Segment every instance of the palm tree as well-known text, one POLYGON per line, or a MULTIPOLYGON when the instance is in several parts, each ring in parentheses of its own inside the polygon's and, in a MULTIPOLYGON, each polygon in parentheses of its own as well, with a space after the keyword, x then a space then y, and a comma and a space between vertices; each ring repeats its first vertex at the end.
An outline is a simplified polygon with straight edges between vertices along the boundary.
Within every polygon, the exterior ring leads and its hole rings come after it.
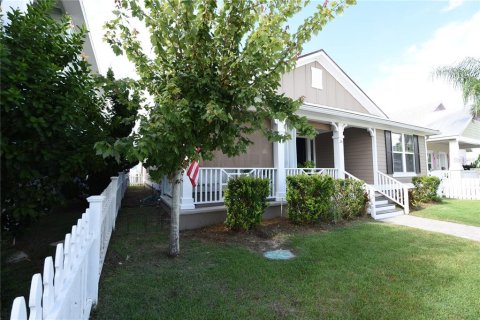
POLYGON ((472 103, 470 113, 475 117, 480 116, 480 60, 476 58, 468 57, 454 66, 441 67, 435 70, 434 76, 438 78, 443 78, 452 83, 454 87, 462 89, 464 101, 465 105, 472 103))

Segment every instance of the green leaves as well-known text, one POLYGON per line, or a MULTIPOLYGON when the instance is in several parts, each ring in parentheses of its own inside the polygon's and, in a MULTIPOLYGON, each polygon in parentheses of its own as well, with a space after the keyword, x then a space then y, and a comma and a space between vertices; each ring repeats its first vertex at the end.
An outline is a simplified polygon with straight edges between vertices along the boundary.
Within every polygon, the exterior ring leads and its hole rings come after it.
POLYGON ((267 201, 266 200, 269 194, 270 181, 268 179, 264 179, 246 176, 241 176, 237 178, 233 178, 228 181, 228 186, 225 195, 225 204, 227 208, 227 217, 225 222, 226 226, 234 230, 248 230, 254 227, 260 223, 267 205, 267 201))
POLYGON ((287 22, 304 8, 309 2, 301 0, 274 1, 264 0, 251 1, 229 0, 217 6, 217 1, 189 0, 147 0, 141 5, 132 0, 125 0, 120 3, 114 12, 115 17, 105 25, 106 31, 105 38, 115 52, 125 54, 135 65, 140 78, 139 84, 152 98, 153 102, 147 112, 147 116, 141 119, 138 133, 132 136, 129 155, 137 157, 148 166, 156 167, 158 175, 171 175, 185 165, 185 159, 197 159, 196 146, 202 149, 201 158, 210 159, 214 151, 219 150, 232 157, 245 151, 251 142, 249 134, 260 129, 268 138, 277 141, 289 138, 276 132, 264 124, 276 119, 284 120, 290 128, 297 128, 301 134, 314 135, 314 129, 310 127, 305 119, 295 114, 301 103, 277 93, 282 74, 292 69, 296 63, 296 57, 305 43, 329 21, 343 10, 351 1, 333 2, 327 6, 320 5, 295 33, 290 33, 287 22), (137 38, 133 26, 134 18, 139 18, 150 34, 151 50, 145 50, 137 38))
POLYGON ((108 167, 107 178, 123 169, 95 154, 94 146, 97 141, 106 141, 98 144, 97 154, 112 156, 121 162, 120 151, 121 147, 116 145, 116 139, 129 135, 134 125, 140 97, 131 87, 131 82, 125 81, 113 84, 114 79, 100 81, 91 74, 89 65, 82 57, 83 43, 87 30, 83 27, 72 30, 69 17, 62 17, 59 22, 50 16, 55 1, 40 0, 29 6, 26 12, 14 11, 8 13, 10 23, 2 28, 0 35, 0 68, 1 86, 0 95, 2 138, 1 144, 2 186, 2 226, 10 228, 18 226, 17 222, 47 212, 49 208, 62 201, 65 187, 90 177, 108 167), (100 92, 99 87, 108 95, 108 106, 105 110, 105 102, 100 92), (9 221, 9 226, 4 225, 4 221, 9 221), (109 146, 116 146, 113 151, 109 146))

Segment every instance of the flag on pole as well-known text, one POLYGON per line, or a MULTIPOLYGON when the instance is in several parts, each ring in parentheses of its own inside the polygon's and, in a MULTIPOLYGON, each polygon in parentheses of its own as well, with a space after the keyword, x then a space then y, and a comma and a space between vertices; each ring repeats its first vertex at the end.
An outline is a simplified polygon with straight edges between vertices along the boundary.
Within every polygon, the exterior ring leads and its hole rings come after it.
POLYGON ((195 187, 196 186, 198 181, 199 163, 194 160, 195 161, 192 161, 187 171, 187 175, 189 178, 193 187, 195 187))

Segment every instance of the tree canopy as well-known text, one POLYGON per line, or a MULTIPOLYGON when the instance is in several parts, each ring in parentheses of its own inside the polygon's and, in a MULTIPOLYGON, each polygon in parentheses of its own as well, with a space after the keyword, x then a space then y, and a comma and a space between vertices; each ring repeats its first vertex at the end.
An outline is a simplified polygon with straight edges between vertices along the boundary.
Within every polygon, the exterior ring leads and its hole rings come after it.
POLYGON ((200 147, 202 159, 210 159, 216 149, 230 156, 234 156, 244 152, 251 141, 248 134, 260 129, 268 138, 279 141, 288 137, 264 126, 266 120, 279 119, 307 134, 313 133, 306 120, 294 114, 301 102, 277 93, 282 74, 293 68, 304 44, 354 0, 325 2, 319 5, 297 30, 290 30, 288 25, 289 19, 299 13, 310 1, 291 0, 287 1, 246 0, 215 1, 145 0, 143 6, 133 0, 117 1, 114 19, 106 24, 106 40, 117 54, 124 54, 135 64, 141 86, 152 96, 153 104, 148 107, 146 116, 142 117, 138 133, 114 146, 107 144, 98 147, 103 151, 113 149, 127 152, 131 157, 146 162, 152 176, 171 175, 185 165, 184 159, 198 159, 196 150, 200 147), (149 34, 141 36, 134 26, 139 19, 149 34), (142 44, 142 36, 150 40, 151 50, 145 50, 142 44))
POLYGON ((458 88, 462 90, 463 97, 465 105, 470 105, 470 112, 474 117, 478 117, 480 114, 480 60, 472 57, 467 57, 459 63, 453 66, 447 66, 438 68, 435 72, 436 77, 444 78, 458 88))

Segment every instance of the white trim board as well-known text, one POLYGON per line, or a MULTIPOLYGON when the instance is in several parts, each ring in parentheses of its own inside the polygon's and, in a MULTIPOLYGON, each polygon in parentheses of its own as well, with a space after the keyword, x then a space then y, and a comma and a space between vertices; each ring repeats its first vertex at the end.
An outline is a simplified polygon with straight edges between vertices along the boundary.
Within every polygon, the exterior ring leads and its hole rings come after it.
POLYGON ((297 112, 300 115, 305 116, 310 120, 319 121, 324 123, 335 122, 345 123, 351 126, 363 128, 374 128, 384 130, 396 130, 400 129, 402 133, 416 134, 422 136, 434 135, 440 132, 437 130, 416 126, 376 116, 349 111, 341 109, 318 105, 303 103, 297 112))

